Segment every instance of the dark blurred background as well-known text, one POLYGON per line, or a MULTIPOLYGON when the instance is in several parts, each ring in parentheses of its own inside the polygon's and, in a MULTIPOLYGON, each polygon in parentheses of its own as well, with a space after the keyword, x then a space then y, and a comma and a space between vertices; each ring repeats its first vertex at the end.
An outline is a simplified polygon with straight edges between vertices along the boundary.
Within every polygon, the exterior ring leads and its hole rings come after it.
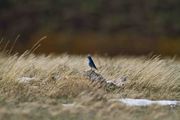
POLYGON ((4 39, 1 44, 2 48, 8 40, 12 43, 20 33, 20 37, 16 45, 15 51, 21 52, 32 47, 35 42, 44 36, 48 37, 42 42, 42 46, 35 52, 48 53, 60 53, 65 52, 73 54, 83 54, 92 53, 114 55, 124 54, 133 55, 141 55, 150 53, 168 55, 180 55, 180 0, 0 0, 0 37, 4 39))

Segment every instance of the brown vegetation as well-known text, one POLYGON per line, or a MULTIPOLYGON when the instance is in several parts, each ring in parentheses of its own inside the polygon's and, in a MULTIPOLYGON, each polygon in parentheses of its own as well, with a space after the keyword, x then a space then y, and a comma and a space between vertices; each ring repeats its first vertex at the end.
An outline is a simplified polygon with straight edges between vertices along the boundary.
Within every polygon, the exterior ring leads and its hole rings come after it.
POLYGON ((28 55, 24 54, 19 56, 16 55, 8 56, 1 54, 0 63, 0 119, 20 119, 65 119, 88 119, 92 120, 111 119, 124 119, 128 120, 135 119, 153 119, 178 120, 180 111, 179 107, 171 108, 169 106, 165 107, 158 106, 142 107, 129 107, 119 103, 108 101, 112 98, 147 98, 156 100, 159 99, 163 99, 180 100, 180 82, 179 80, 180 76, 179 72, 180 68, 180 62, 173 59, 167 58, 163 59, 159 57, 130 57, 120 56, 115 58, 111 58, 98 56, 94 56, 98 69, 98 73, 108 80, 113 80, 123 76, 127 76, 127 83, 122 87, 114 89, 108 89, 94 85, 87 78, 83 76, 83 72, 89 70, 89 68, 86 63, 86 56, 73 56, 66 54, 64 54, 57 56, 50 55, 46 56, 42 55, 38 56, 32 54, 28 55))

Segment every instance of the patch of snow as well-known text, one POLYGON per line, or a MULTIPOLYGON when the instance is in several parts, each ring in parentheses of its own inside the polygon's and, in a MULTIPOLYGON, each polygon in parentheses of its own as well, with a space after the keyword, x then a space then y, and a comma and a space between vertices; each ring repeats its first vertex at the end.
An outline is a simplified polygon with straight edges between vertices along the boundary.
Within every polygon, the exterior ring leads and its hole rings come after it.
POLYGON ((67 104, 63 104, 62 103, 63 107, 70 108, 74 107, 76 105, 74 103, 71 103, 67 104))
POLYGON ((19 83, 29 83, 31 81, 35 80, 37 78, 32 77, 34 78, 26 77, 22 77, 17 79, 19 83))
MULTIPOLYGON (((153 101, 153 104, 158 104, 163 106, 166 105, 177 105, 178 101, 174 101, 166 100, 162 100, 158 101, 153 101)), ((179 102, 180 102, 180 101, 179 100, 179 102)))
POLYGON ((164 100, 154 101, 146 99, 135 99, 126 98, 122 99, 112 99, 109 101, 115 101, 120 102, 129 106, 149 106, 155 104, 163 106, 171 105, 169 106, 175 106, 179 105, 180 101, 176 101, 164 100))

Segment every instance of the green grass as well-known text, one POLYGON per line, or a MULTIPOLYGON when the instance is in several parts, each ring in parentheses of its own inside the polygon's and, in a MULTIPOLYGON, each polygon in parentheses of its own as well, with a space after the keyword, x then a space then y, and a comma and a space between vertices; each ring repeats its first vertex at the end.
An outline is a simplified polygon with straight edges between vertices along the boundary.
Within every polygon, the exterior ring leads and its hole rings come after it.
POLYGON ((86 56, 76 56, 64 54, 58 56, 48 55, 50 56, 40 55, 32 55, 34 54, 26 55, 24 54, 20 56, 14 55, 5 55, 1 54, 0 57, 0 119, 13 120, 37 120, 41 119, 48 120, 60 120, 58 119, 67 120, 107 120, 112 119, 117 120, 121 119, 126 120, 137 120, 141 119, 152 120, 152 119, 159 120, 179 120, 180 116, 180 108, 178 107, 172 108, 168 106, 161 106, 155 105, 147 107, 128 107, 121 103, 108 101, 113 98, 146 98, 156 100, 162 99, 175 100, 180 100, 180 61, 168 58, 152 57, 151 58, 145 57, 129 57, 121 56, 113 58, 97 56, 94 56, 95 63, 97 64, 98 70, 97 72, 103 76, 106 80, 114 80, 124 76, 128 77, 127 83, 123 86, 114 90, 108 90, 104 87, 99 87, 95 85, 84 76, 83 75, 84 71, 91 69, 87 66, 86 56), (27 83, 22 83, 18 81, 23 77, 35 78, 33 80, 27 83), (74 106, 69 106, 65 107, 64 104, 74 104, 74 106))

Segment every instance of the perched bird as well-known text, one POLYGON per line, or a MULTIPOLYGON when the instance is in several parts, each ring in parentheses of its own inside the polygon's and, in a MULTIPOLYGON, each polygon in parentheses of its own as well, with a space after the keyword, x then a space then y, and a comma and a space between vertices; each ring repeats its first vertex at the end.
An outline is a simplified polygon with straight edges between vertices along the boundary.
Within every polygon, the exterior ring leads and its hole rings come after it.
POLYGON ((97 70, 97 68, 93 61, 92 57, 90 56, 92 55, 89 55, 87 56, 88 60, 88 64, 91 68, 92 71, 93 68, 97 70))

